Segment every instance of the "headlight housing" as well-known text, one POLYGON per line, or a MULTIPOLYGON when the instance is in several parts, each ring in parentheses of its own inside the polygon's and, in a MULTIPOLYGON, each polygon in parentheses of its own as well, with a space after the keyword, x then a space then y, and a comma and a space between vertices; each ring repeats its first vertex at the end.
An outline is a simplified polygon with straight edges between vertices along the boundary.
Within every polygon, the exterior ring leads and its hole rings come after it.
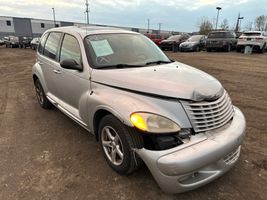
POLYGON ((143 131, 153 133, 172 133, 177 132, 181 130, 180 126, 171 120, 159 115, 150 113, 136 112, 138 113, 135 113, 131 114, 130 119, 131 123, 137 128, 143 131))

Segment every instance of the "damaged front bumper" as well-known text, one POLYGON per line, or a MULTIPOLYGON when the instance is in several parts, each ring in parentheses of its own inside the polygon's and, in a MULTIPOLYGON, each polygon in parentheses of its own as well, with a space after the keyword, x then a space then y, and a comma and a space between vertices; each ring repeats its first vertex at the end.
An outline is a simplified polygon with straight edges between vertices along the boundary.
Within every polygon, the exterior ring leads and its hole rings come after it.
POLYGON ((190 138, 190 142, 181 145, 171 149, 159 151, 152 151, 143 148, 135 151, 144 161, 161 189, 167 193, 178 193, 188 191, 206 184, 217 178, 229 170, 236 162, 240 153, 240 149, 245 133, 246 122, 244 116, 240 110, 235 107, 234 109, 235 113, 231 122, 222 128, 195 135, 190 138))

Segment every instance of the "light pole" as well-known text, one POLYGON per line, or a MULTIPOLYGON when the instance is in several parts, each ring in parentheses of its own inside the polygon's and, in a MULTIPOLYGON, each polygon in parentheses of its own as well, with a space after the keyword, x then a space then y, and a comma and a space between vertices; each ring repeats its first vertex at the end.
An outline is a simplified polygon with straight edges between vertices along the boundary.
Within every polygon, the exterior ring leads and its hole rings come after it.
POLYGON ((217 13, 216 26, 216 30, 217 28, 219 15, 219 11, 223 8, 219 7, 216 7, 217 11, 218 9, 217 13))
POLYGON ((161 28, 162 23, 158 23, 159 27, 158 32, 158 34, 160 34, 161 28))
POLYGON ((52 7, 53 15, 54 27, 56 27, 55 12, 55 9, 53 8, 52 7))
POLYGON ((236 27, 235 32, 238 32, 239 31, 239 27, 241 27, 241 20, 245 18, 244 17, 240 17, 240 12, 238 15, 236 27), (240 21, 240 26, 239 24, 240 21))
POLYGON ((147 19, 147 23, 148 27, 147 29, 147 33, 149 33, 149 30, 150 26, 149 28, 150 24, 150 19, 147 19))
POLYGON ((85 3, 86 7, 87 20, 87 24, 89 24, 89 5, 88 0, 86 0, 86 5, 85 3))

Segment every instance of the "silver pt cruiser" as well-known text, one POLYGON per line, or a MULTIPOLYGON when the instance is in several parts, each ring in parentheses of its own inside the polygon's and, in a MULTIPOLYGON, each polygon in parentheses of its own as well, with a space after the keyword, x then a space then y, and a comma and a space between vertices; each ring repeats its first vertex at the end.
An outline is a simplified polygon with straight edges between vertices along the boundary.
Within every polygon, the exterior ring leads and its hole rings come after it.
POLYGON ((163 191, 170 193, 177 193, 187 191, 201 186, 217 178, 229 170, 236 162, 240 153, 240 147, 245 134, 246 123, 243 114, 237 107, 233 106, 229 96, 218 80, 204 72, 179 62, 170 60, 154 43, 141 34, 129 31, 111 28, 95 27, 65 27, 52 29, 44 33, 38 47, 37 60, 32 70, 34 83, 38 100, 41 107, 47 109, 55 106, 87 130, 95 135, 96 140, 100 142, 105 159, 111 168, 120 174, 129 174, 136 170, 144 163, 148 167, 156 181, 163 191))

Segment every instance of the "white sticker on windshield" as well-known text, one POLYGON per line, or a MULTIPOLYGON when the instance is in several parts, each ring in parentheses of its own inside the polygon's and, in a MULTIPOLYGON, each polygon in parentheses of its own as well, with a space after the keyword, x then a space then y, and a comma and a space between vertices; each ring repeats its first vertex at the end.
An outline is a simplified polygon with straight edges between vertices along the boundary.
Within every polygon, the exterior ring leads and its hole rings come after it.
POLYGON ((96 57, 98 57, 110 55, 114 53, 108 41, 106 40, 99 40, 97 41, 90 41, 91 44, 93 48, 96 55, 96 57))

